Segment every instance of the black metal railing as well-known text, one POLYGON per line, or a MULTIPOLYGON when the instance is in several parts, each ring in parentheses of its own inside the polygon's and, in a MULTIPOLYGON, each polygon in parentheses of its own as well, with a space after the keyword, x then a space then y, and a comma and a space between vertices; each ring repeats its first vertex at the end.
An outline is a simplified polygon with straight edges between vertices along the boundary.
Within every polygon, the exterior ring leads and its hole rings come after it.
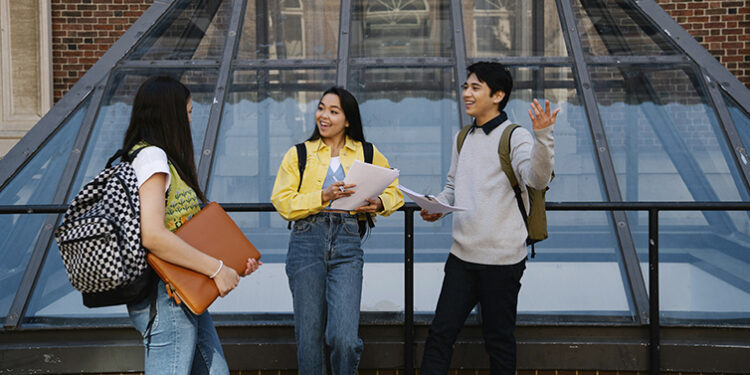
MULTIPOLYGON (((547 211, 648 211, 649 267, 649 317, 648 321, 650 341, 649 346, 649 372, 653 375, 660 375, 660 332, 659 309, 659 230, 658 216, 660 211, 750 211, 750 202, 580 202, 576 203, 560 202, 547 202, 547 211)), ((405 296, 404 333, 404 373, 410 375, 414 373, 414 213, 420 209, 415 203, 407 203, 399 210, 404 212, 404 274, 405 296)), ((67 205, 46 204, 48 205, 10 205, 0 206, 0 214, 60 214, 65 212, 67 205)), ((274 212, 274 207, 269 203, 224 203, 220 205, 228 212, 274 212)))

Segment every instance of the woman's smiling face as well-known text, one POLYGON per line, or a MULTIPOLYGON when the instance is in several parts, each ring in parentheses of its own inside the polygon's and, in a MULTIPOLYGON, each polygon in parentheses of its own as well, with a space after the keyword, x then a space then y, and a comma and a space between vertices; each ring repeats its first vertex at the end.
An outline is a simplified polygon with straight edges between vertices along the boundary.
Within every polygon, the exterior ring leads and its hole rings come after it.
POLYGON ((315 116, 317 126, 322 138, 327 139, 334 139, 345 134, 345 129, 349 125, 341 106, 339 97, 333 93, 329 93, 324 95, 319 104, 315 116))

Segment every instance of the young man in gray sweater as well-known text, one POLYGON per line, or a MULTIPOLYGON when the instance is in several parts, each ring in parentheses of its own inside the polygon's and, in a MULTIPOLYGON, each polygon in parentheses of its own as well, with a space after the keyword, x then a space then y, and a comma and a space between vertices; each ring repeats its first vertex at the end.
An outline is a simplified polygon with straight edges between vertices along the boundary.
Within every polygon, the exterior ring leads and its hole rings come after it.
MULTIPOLYGON (((482 325, 485 346, 490 358, 490 374, 514 374, 516 367, 516 345, 514 335, 518 295, 527 254, 526 241, 527 231, 512 188, 500 165, 498 147, 502 131, 511 124, 504 110, 513 86, 512 78, 505 67, 498 63, 479 62, 468 67, 468 77, 463 86, 462 97, 468 114, 474 118, 473 127, 465 139, 459 156, 454 136, 452 158, 445 187, 438 197, 444 203, 467 208, 453 214, 453 242, 444 269, 445 275, 434 318, 426 342, 420 375, 446 374, 449 368, 454 342, 468 315, 477 303, 481 303, 482 325)), ((527 211, 529 206, 526 185, 542 190, 550 182, 554 163, 553 126, 560 108, 550 113, 549 100, 543 108, 535 98, 529 111, 536 140, 527 130, 520 128, 513 132, 511 139, 511 162, 516 178, 523 190, 522 194, 527 211)), ((443 216, 422 210, 421 215, 424 220, 434 222, 443 216)))

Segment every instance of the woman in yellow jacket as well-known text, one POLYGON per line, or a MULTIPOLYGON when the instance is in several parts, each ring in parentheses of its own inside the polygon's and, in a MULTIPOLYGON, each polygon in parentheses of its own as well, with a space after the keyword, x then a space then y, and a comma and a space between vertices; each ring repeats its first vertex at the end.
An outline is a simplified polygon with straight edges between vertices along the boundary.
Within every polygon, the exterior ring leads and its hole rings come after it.
MULTIPOLYGON (((362 280, 363 258, 358 221, 366 213, 389 215, 403 205, 403 197, 395 181, 378 197, 351 212, 333 210, 328 207, 334 200, 351 195, 356 189, 355 185, 345 185, 342 181, 355 159, 364 161, 364 137, 358 103, 352 94, 340 87, 333 87, 324 92, 315 115, 316 125, 312 135, 304 144, 307 154, 304 172, 301 181, 296 147, 291 147, 281 163, 270 199, 284 220, 294 221, 286 261, 286 270, 293 299, 299 370, 301 374, 327 374, 326 345, 330 348, 331 371, 335 375, 356 373, 363 345, 358 332, 362 280)), ((389 168, 387 159, 373 146, 372 164, 389 168)))

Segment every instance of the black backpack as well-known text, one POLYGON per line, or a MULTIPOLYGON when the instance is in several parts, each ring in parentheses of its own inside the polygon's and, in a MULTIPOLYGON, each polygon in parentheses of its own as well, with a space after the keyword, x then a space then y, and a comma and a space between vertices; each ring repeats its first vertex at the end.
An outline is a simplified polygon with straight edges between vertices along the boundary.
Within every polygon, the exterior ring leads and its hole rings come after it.
POLYGON ((123 304, 138 301, 148 296, 156 280, 155 275, 146 261, 146 250, 141 243, 139 195, 136 176, 131 164, 140 149, 128 155, 124 150, 119 150, 108 161, 105 169, 81 189, 73 199, 60 226, 55 231, 55 236, 69 280, 74 288, 82 292, 83 302, 88 308, 123 304), (111 165, 118 157, 122 160, 116 166, 111 165))
MULTIPOLYGON (((299 193, 306 165, 307 153, 304 142, 295 145, 298 159, 298 169, 300 173, 300 181, 297 190, 299 193)), ((365 213, 366 221, 360 220, 358 221, 360 238, 364 237, 367 232, 368 227, 371 228, 375 227, 372 217, 369 213, 365 213)), ((362 143, 363 146, 364 162, 372 165, 374 149, 371 143, 364 141, 362 143)), ((291 223, 290 221, 287 228, 291 228, 291 223)))

